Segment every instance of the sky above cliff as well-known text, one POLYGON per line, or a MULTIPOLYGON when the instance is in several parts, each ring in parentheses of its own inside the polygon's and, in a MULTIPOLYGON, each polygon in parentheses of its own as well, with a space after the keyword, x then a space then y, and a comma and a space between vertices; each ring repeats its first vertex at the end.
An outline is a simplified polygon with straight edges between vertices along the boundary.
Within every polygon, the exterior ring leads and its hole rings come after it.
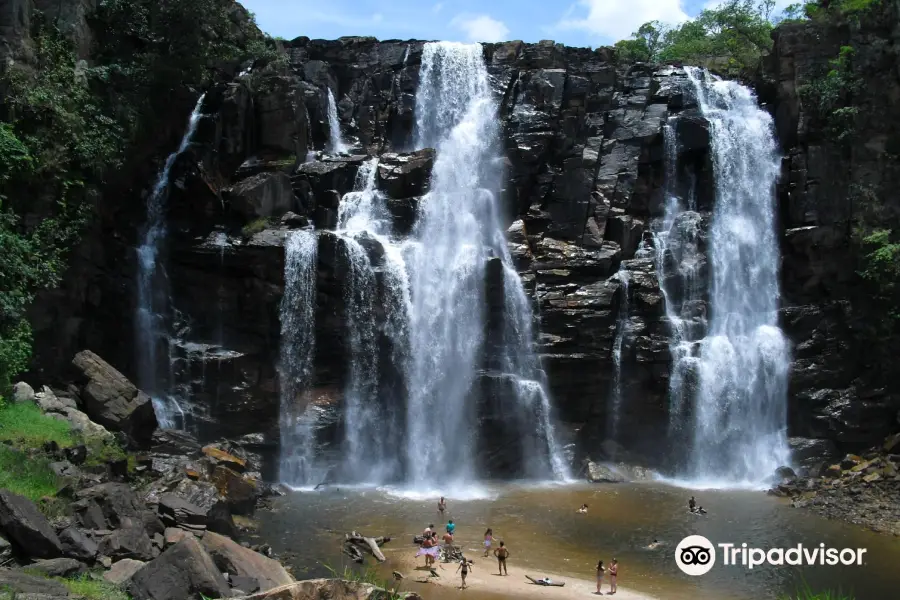
MULTIPOLYGON (((602 46, 626 38, 642 24, 653 20, 674 23, 696 16, 704 7, 718 4, 717 0, 483 0, 240 0, 244 6, 255 13, 260 27, 271 35, 291 39, 303 35, 313 38, 331 39, 348 35, 368 35, 383 39, 424 39, 491 42, 518 39, 528 42, 550 39, 572 46, 602 46)), ((778 7, 782 8, 798 0, 777 0, 778 7)))

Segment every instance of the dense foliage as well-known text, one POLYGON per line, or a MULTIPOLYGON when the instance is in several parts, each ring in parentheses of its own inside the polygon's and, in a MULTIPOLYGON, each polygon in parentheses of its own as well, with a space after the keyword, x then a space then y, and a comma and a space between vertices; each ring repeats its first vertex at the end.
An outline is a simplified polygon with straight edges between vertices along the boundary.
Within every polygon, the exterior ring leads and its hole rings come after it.
POLYGON ((37 291, 57 286, 65 269, 66 256, 90 216, 91 206, 112 173, 121 167, 135 149, 154 142, 159 119, 171 115, 173 98, 194 96, 228 67, 253 58, 269 62, 277 56, 274 42, 263 37, 250 15, 232 0, 195 0, 191 2, 159 2, 155 0, 101 0, 89 20, 94 38, 90 64, 77 60, 73 44, 38 12, 31 18, 33 58, 5 65, 0 76, 0 316, 0 392, 9 385, 10 379, 27 367, 31 350, 31 328, 25 314, 37 291))
POLYGON ((710 67, 722 72, 736 74, 756 67, 761 56, 770 50, 772 43, 771 37, 774 0, 729 0, 721 5, 705 9, 695 18, 676 26, 670 26, 656 21, 644 24, 630 39, 621 41, 615 45, 625 60, 683 62, 710 67))

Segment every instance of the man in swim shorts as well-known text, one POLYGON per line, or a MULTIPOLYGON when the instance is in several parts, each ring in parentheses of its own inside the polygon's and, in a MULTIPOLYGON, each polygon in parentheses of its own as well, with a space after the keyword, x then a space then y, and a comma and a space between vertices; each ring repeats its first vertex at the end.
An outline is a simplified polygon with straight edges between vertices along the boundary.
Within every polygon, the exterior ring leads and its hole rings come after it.
POLYGON ((505 543, 501 541, 498 548, 494 550, 494 554, 498 559, 498 569, 501 575, 508 575, 508 569, 507 571, 506 561, 509 555, 509 550, 505 547, 505 543))

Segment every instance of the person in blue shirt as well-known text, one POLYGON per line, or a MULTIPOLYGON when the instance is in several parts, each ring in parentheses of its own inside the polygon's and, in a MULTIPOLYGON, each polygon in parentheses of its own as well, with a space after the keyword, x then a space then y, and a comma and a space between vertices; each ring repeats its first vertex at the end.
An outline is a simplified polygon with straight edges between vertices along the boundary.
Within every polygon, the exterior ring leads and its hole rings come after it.
POLYGON ((446 526, 446 532, 452 535, 454 533, 455 529, 455 525, 452 519, 451 518, 446 526))

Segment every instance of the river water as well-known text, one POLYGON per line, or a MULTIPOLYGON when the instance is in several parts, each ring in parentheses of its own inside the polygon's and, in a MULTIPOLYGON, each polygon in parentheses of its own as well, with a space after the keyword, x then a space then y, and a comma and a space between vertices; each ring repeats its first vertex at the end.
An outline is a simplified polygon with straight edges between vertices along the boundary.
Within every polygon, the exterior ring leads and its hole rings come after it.
MULTIPOLYGON (((900 540, 843 523, 825 520, 758 491, 691 491, 654 482, 600 486, 584 484, 538 486, 506 484, 485 488, 483 498, 460 501, 448 496, 448 514, 457 524, 456 542, 478 563, 483 533, 488 526, 510 548, 517 565, 533 569, 535 573, 592 579, 597 560, 620 560, 620 586, 665 599, 742 600, 773 598, 795 591, 804 580, 814 589, 838 589, 855 594, 855 600, 895 599, 900 585, 900 540), (682 575, 673 558, 678 541, 690 534, 704 535, 715 544, 729 542, 762 548, 791 547, 801 543, 808 547, 867 548, 863 566, 811 567, 756 567, 751 572, 742 567, 721 566, 721 554, 714 569, 702 577, 682 575), (710 514, 700 517, 688 513, 686 500, 693 494, 710 514), (656 551, 645 549, 654 538, 665 544, 656 551), (575 512, 582 502, 590 506, 586 516, 575 512)), ((434 499, 414 498, 386 490, 340 488, 314 493, 297 493, 278 499, 273 512, 260 513, 260 534, 293 569, 298 578, 329 576, 325 564, 341 569, 349 562, 339 553, 344 532, 354 530, 373 536, 388 535, 394 540, 384 547, 388 561, 383 568, 387 576, 416 553, 410 539, 432 521, 443 531, 434 499)), ((429 600, 456 597, 458 590, 415 584, 407 571, 403 589, 423 592, 429 600)), ((468 597, 487 600, 493 597, 474 588, 465 591, 468 597)))

